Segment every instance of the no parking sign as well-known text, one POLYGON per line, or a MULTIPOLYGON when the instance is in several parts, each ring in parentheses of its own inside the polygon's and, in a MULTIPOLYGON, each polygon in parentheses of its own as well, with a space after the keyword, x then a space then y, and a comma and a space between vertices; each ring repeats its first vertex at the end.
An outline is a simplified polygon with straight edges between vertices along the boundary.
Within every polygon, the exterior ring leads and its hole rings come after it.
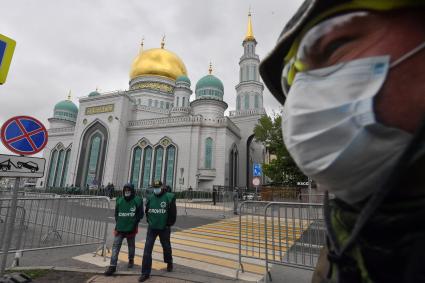
POLYGON ((17 116, 11 118, 5 122, 1 129, 0 136, 2 143, 11 151, 20 155, 32 155, 41 151, 46 146, 48 139, 48 134, 46 129, 42 123, 36 119, 28 116, 17 116))

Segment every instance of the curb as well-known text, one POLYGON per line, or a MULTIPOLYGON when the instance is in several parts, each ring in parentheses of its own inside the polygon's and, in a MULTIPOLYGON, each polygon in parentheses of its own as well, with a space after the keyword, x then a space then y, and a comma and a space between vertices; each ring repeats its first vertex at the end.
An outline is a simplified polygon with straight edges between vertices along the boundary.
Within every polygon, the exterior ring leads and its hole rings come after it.
MULTIPOLYGON (((202 275, 190 274, 174 272, 163 272, 153 271, 151 276, 159 277, 177 279, 195 283, 203 283, 218 282, 217 279, 220 282, 246 282, 233 279, 229 279, 210 276, 202 275)), ((32 270, 36 269, 43 270, 61 271, 68 272, 90 273, 92 274, 103 275, 104 271, 96 269, 88 269, 68 267, 44 266, 31 266, 27 267, 17 267, 6 269, 12 271, 19 271, 32 270)), ((139 276, 141 272, 127 271, 119 271, 113 274, 116 276, 139 276)))

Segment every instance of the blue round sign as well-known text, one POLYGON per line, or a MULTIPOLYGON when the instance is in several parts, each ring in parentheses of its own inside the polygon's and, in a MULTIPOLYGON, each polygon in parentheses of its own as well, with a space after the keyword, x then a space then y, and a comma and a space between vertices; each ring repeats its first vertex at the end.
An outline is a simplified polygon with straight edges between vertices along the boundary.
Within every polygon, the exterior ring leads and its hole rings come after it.
POLYGON ((42 123, 36 119, 28 116, 18 116, 10 119, 5 122, 1 129, 0 135, 2 142, 5 146, 7 148, 13 152, 20 155, 32 155, 39 152, 46 146, 48 139, 48 134, 46 129, 42 123))

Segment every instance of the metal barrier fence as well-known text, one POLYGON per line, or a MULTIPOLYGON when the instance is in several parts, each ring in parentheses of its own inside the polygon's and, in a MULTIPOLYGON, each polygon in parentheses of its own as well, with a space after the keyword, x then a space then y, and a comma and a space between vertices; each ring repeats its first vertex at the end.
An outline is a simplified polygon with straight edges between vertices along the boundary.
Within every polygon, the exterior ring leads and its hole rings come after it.
POLYGON ((0 238, 0 253, 3 257, 0 273, 4 272, 8 253, 15 253, 15 263, 18 263, 22 252, 78 246, 91 245, 98 245, 98 250, 102 249, 102 255, 105 256, 106 241, 107 235, 107 215, 113 215, 113 210, 110 209, 110 200, 106 197, 59 197, 52 195, 49 197, 36 197, 19 195, 17 200, 16 213, 16 217, 12 217, 14 208, 12 204, 12 198, 2 196, 0 199, 0 238), (10 223, 14 223, 12 230, 6 229, 10 223), (9 238, 14 240, 9 242, 9 238))
POLYGON ((323 204, 288 202, 264 202, 248 201, 242 203, 239 209, 240 213, 239 220, 239 262, 240 270, 244 273, 244 258, 264 260, 266 274, 265 278, 266 282, 271 279, 270 266, 274 264, 313 270, 317 262, 321 247, 325 245, 326 233, 323 214, 323 204))
POLYGON ((237 214, 238 199, 236 194, 232 191, 220 190, 215 190, 213 191, 187 191, 179 192, 183 198, 177 199, 177 206, 184 207, 184 212, 187 216, 189 210, 198 210, 214 212, 220 216, 220 217, 225 218, 230 215, 237 214))

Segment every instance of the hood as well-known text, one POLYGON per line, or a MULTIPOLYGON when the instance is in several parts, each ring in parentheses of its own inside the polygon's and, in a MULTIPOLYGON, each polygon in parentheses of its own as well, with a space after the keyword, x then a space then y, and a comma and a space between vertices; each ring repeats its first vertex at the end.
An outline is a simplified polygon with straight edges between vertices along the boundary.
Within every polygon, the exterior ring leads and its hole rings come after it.
POLYGON ((134 185, 130 183, 128 183, 124 185, 123 188, 123 192, 122 192, 124 197, 126 200, 130 200, 130 199, 134 198, 135 194, 135 192, 134 185), (125 188, 129 188, 131 192, 131 196, 129 197, 125 197, 124 194, 124 189, 127 189, 125 188))

